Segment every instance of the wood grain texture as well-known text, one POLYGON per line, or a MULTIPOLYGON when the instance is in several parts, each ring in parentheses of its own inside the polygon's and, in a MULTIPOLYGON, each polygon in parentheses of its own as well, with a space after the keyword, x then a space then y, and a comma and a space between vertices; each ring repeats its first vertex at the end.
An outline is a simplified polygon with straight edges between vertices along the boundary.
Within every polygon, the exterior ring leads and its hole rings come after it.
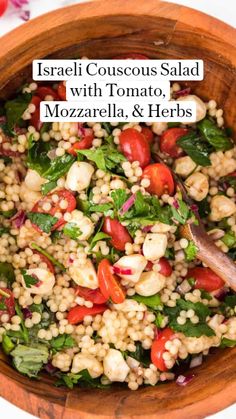
MULTIPOLYGON (((214 98, 224 108, 227 124, 232 126, 236 119, 235 95, 236 91, 236 31, 218 20, 188 8, 155 0, 104 0, 93 3, 82 4, 58 10, 36 19, 13 31, 1 39, 0 60, 0 98, 5 98, 14 93, 14 89, 20 85, 31 74, 31 61, 36 58, 52 57, 73 58, 84 55, 94 58, 108 58, 124 52, 133 51, 147 54, 151 58, 194 58, 202 58, 205 63, 205 80, 200 83, 190 83, 198 94, 206 99, 214 98)), ((5 358, 0 354, 0 395, 29 412, 43 419, 125 418, 129 419, 152 418, 194 419, 202 418, 227 406, 236 401, 236 349, 220 351, 210 357, 201 367, 194 370, 196 377, 187 387, 179 387, 173 382, 155 387, 146 387, 133 392, 119 386, 105 391, 97 390, 75 389, 71 391, 55 388, 49 376, 43 376, 40 381, 30 380, 14 371, 5 358)))

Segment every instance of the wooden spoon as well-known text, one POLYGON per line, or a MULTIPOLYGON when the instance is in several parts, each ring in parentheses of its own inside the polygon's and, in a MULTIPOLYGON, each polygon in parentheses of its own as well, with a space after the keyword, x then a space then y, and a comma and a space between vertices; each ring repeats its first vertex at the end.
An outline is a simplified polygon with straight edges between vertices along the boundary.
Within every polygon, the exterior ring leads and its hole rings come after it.
MULTIPOLYGON (((213 240, 209 236, 206 231, 197 211, 195 214, 198 221, 198 225, 191 223, 187 223, 180 227, 180 232, 181 236, 189 240, 192 240, 196 246, 198 250, 196 256, 199 260, 210 268, 219 276, 224 280, 227 285, 235 291, 236 291, 236 265, 231 258, 230 258, 216 246, 213 240)), ((188 195, 185 186, 176 174, 172 170, 172 174, 175 180, 177 186, 181 192, 183 199, 189 206, 194 205, 191 199, 188 195)), ((165 163, 155 152, 155 160, 165 164, 165 163)))

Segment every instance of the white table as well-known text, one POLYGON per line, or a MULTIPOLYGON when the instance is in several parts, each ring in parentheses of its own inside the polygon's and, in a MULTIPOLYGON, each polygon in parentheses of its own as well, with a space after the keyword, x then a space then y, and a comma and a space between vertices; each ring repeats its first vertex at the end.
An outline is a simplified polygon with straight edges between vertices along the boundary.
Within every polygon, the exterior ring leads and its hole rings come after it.
MULTIPOLYGON (((177 3, 197 9, 220 19, 233 26, 236 26, 236 4, 235 0, 172 0, 173 3, 177 3)), ((31 19, 35 17, 54 9, 71 4, 81 3, 83 0, 30 0, 31 19)), ((7 417, 11 419, 15 418, 20 419, 34 419, 35 417, 24 412, 3 399, 0 397, 0 407, 1 417, 7 417)), ((22 24, 22 20, 18 17, 13 8, 10 8, 4 16, 5 17, 0 18, 0 36, 22 24)), ((228 408, 211 417, 211 419, 236 419, 236 404, 228 408)), ((201 58, 200 56, 195 58, 201 58)))

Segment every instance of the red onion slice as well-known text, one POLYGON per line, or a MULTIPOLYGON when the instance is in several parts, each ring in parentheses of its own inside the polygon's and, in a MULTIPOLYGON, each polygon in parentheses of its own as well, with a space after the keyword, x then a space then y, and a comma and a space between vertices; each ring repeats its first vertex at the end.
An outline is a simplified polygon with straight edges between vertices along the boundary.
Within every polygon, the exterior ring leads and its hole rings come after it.
POLYGON ((203 357, 201 353, 200 355, 198 355, 192 358, 191 362, 190 363, 190 368, 193 368, 201 365, 203 361, 203 357))
POLYGON ((120 275, 118 274, 125 275, 132 275, 133 273, 131 268, 124 268, 117 266, 113 266, 112 271, 113 269, 113 273, 117 274, 120 275))
POLYGON ((32 314, 31 310, 27 307, 23 308, 22 307, 22 311, 24 318, 25 319, 30 318, 30 319, 32 318, 32 314))
POLYGON ((191 89, 192 88, 189 87, 185 88, 173 93, 173 97, 176 98, 186 96, 190 94, 191 90, 191 89))
POLYGON ((133 193, 123 205, 120 210, 120 214, 122 215, 126 213, 133 205, 135 201, 136 197, 135 193, 134 195, 133 193))
POLYGON ((176 384, 180 386, 185 386, 190 383, 195 376, 194 374, 191 374, 186 376, 182 375, 179 375, 176 380, 176 384))
POLYGON ((153 226, 154 225, 146 225, 148 226, 144 226, 142 229, 142 231, 146 233, 150 232, 153 226))
POLYGON ((22 210, 19 210, 10 220, 15 228, 20 228, 25 222, 26 217, 26 213, 22 210))

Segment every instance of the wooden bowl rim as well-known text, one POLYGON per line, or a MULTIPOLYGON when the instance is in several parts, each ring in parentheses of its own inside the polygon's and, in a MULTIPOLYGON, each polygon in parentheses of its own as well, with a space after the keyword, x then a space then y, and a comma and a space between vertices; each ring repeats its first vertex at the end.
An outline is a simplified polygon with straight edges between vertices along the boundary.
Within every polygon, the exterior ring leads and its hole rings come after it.
MULTIPOLYGON (((198 30, 209 34, 213 37, 220 39, 231 46, 235 50, 236 29, 217 19, 204 13, 188 7, 163 1, 153 0, 143 0, 140 8, 136 0, 107 0, 99 1, 73 5, 50 12, 28 22, 10 32, 1 38, 0 61, 0 67, 10 52, 16 50, 26 43, 29 39, 33 40, 44 34, 44 39, 46 36, 45 32, 49 29, 52 30, 57 27, 62 27, 74 22, 74 23, 87 20, 94 18, 100 18, 112 16, 139 16, 143 15, 151 17, 156 17, 169 19, 190 26, 190 14, 192 21, 197 21, 197 26, 198 30)), ((18 392, 23 398, 27 391, 31 402, 26 407, 21 400, 21 397, 15 398, 17 406, 24 408, 31 413, 36 414, 33 406, 39 398, 48 401, 47 394, 36 395, 33 381, 31 391, 24 385, 25 378, 21 380, 20 375, 16 372, 13 379, 11 366, 6 366, 7 372, 4 377, 8 380, 9 388, 18 392)), ((234 379, 216 394, 211 394, 208 398, 208 412, 212 413, 223 408, 236 401, 234 394, 236 387, 236 379, 234 379), (224 398, 224 392, 230 392, 230 397, 224 398), (224 400, 219 401, 220 397, 224 400)), ((65 412, 68 406, 66 393, 63 398, 63 390, 58 390, 62 397, 58 400, 58 404, 61 408, 59 418, 74 417, 73 415, 66 416, 65 412)), ((202 417, 204 399, 197 402, 198 408, 198 417, 202 417)), ((92 416, 83 411, 76 411, 81 418, 92 416)), ((231 62, 236 68, 236 53, 232 51, 231 62)), ((3 396, 11 401, 13 396, 9 390, 8 394, 4 392, 3 396)), ((184 412, 188 413, 185 406, 184 410, 179 412, 179 418, 184 412)), ((24 62, 25 67, 30 62, 24 62)), ((4 378, 3 374, 0 373, 0 377, 4 378)), ((154 419, 155 415, 148 416, 154 419)), ((140 417, 137 411, 136 417, 140 417)), ((57 417, 52 414, 51 418, 57 417)), ((235 350, 230 353, 235 354, 235 350)), ((0 360, 0 365, 4 361, 0 360)), ((44 56, 48 55, 47 51, 44 56)), ((190 415, 191 418, 196 417, 190 415)), ((121 416, 128 418, 128 416, 121 416)))

